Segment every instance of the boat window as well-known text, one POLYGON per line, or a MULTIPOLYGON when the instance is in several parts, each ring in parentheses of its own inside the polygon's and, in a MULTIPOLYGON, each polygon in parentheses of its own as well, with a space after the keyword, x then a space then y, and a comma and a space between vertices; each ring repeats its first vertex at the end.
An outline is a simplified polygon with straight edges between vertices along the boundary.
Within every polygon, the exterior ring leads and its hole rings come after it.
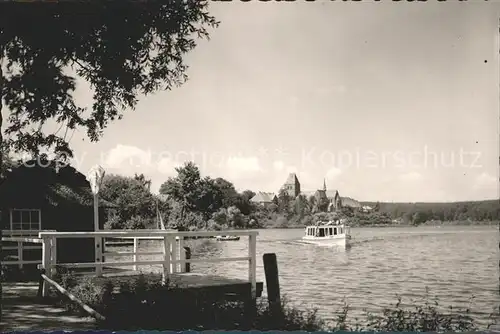
POLYGON ((333 229, 331 226, 329 229, 329 235, 333 235, 333 229))
POLYGON ((343 234, 343 229, 344 228, 340 227, 340 234, 343 234))
POLYGON ((337 228, 334 228, 333 231, 334 231, 334 235, 337 235, 337 228))
POLYGON ((319 237, 324 237, 325 235, 325 230, 324 228, 320 228, 319 231, 319 237))

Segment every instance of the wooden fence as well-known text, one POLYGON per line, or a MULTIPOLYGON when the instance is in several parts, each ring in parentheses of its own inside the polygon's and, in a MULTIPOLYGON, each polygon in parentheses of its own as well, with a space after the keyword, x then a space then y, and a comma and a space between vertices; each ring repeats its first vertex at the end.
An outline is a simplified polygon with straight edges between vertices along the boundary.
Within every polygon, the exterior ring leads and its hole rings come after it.
MULTIPOLYGON (((2 246, 2 253, 5 255, 9 255, 10 251, 16 251, 13 256, 17 257, 17 260, 10 260, 2 261, 2 265, 15 265, 22 269, 25 264, 42 264, 41 258, 37 260, 24 260, 24 250, 42 250, 42 241, 39 237, 39 233, 43 231, 34 230, 30 231, 2 230, 2 242, 4 243, 2 246)), ((52 230, 45 230, 42 232, 56 232, 52 230)))
MULTIPOLYGON (((191 263, 216 263, 232 261, 248 261, 248 280, 251 284, 251 294, 254 299, 256 295, 256 240, 258 235, 258 231, 224 231, 223 235, 234 236, 248 236, 248 256, 237 257, 192 259, 186 259, 183 246, 185 237, 209 237, 221 234, 220 232, 214 231, 184 232, 175 231, 141 230, 121 231, 83 232, 40 232, 38 236, 42 244, 42 262, 41 267, 49 278, 55 273, 56 266, 61 266, 75 268, 96 268, 96 275, 101 274, 103 266, 114 267, 131 266, 136 267, 142 265, 162 265, 162 280, 167 280, 172 273, 180 273, 184 270, 182 264, 191 263), (65 239, 68 238, 101 238, 134 238, 134 248, 132 252, 106 252, 102 255, 105 260, 87 263, 57 263, 57 239, 65 239), (161 252, 139 252, 137 246, 140 239, 161 239, 163 248, 161 252), (133 256, 132 261, 106 261, 106 256, 129 256, 133 256), (138 255, 157 255, 162 254, 162 260, 139 260, 138 255)), ((48 285, 44 283, 43 296, 48 294, 48 285)))

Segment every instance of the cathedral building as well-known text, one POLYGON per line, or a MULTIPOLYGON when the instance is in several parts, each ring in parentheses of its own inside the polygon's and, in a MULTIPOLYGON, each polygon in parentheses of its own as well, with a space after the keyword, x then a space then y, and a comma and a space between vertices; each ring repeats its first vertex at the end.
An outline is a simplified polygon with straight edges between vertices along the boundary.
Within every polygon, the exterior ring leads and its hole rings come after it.
POLYGON ((281 188, 281 190, 286 192, 291 198, 295 198, 300 195, 302 195, 309 199, 313 195, 318 203, 321 200, 327 199, 329 203, 328 211, 334 211, 338 210, 343 207, 352 207, 356 209, 362 207, 360 203, 352 198, 346 197, 340 197, 338 190, 334 189, 327 189, 326 180, 324 180, 323 188, 313 191, 301 191, 301 186, 299 181, 295 173, 290 173, 287 179, 281 188))

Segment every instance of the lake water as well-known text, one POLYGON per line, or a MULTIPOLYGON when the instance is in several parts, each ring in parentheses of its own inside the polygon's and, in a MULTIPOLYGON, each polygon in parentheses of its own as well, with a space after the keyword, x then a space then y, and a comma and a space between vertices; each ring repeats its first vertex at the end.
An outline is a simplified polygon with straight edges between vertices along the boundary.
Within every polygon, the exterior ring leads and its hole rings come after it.
MULTIPOLYGON (((350 317, 363 316, 365 311, 380 312, 384 306, 389 306, 397 301, 397 295, 402 296, 406 305, 425 296, 427 287, 431 297, 438 297, 442 306, 467 307, 473 298, 471 308, 473 316, 483 325, 487 324, 489 315, 497 310, 500 302, 499 291, 499 235, 497 226, 458 227, 379 228, 352 228, 353 243, 351 248, 344 250, 301 244, 294 242, 302 237, 303 229, 260 230, 257 246, 258 257, 257 266, 257 279, 265 282, 262 258, 263 253, 277 253, 282 293, 297 306, 317 307, 323 319, 332 320, 340 309, 344 298, 351 308, 350 317)), ((247 252, 247 237, 239 241, 221 242, 206 239, 193 241, 193 258, 246 256, 247 252)), ((244 262, 225 262, 227 263, 192 264, 192 271, 222 275, 237 278, 247 279, 248 264, 244 262)))

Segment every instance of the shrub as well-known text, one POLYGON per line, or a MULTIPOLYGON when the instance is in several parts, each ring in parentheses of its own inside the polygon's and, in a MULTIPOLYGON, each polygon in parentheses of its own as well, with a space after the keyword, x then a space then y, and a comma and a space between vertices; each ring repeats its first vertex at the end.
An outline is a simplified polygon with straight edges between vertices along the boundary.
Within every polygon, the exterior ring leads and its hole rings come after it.
POLYGON ((207 223, 207 230, 214 231, 218 231, 222 230, 222 226, 217 223, 217 222, 212 219, 209 219, 207 223))
POLYGON ((180 225, 185 227, 189 230, 195 230, 203 228, 205 228, 207 224, 207 222, 204 218, 202 214, 194 212, 189 211, 184 214, 183 219, 179 219, 176 221, 178 221, 180 225))
POLYGON ((119 216, 117 215, 115 215, 105 222, 104 227, 104 229, 108 230, 123 229, 124 225, 121 221, 119 216))
MULTIPOLYGON (((407 308, 402 307, 401 297, 396 304, 382 310, 381 314, 376 315, 368 313, 363 321, 356 319, 349 319, 349 307, 345 300, 342 308, 333 323, 328 324, 318 317, 317 310, 300 310, 292 306, 285 297, 282 301, 282 315, 271 314, 267 300, 263 298, 258 299, 257 304, 249 308, 252 304, 239 301, 220 300, 206 292, 195 292, 187 290, 181 290, 170 284, 162 285, 159 279, 144 276, 123 278, 113 280, 101 278, 101 282, 87 278, 79 280, 78 284, 73 285, 74 280, 67 278, 72 275, 67 273, 58 276, 59 281, 79 299, 106 317, 105 321, 98 322, 99 328, 110 330, 234 330, 253 330, 319 331, 323 330, 338 331, 411 331, 415 332, 470 331, 477 329, 468 309, 464 310, 449 308, 449 312, 444 312, 439 307, 437 300, 430 302, 427 295, 424 301, 407 308), (70 275, 65 279, 61 278, 65 275, 70 275), (112 292, 119 289, 119 293, 112 292)), ((64 301, 68 310, 77 311, 76 306, 71 306, 69 301, 64 301)))
POLYGON ((306 226, 308 225, 312 225, 313 223, 313 217, 309 215, 304 217, 300 220, 301 224, 306 226))
POLYGON ((288 221, 285 216, 280 216, 276 219, 275 223, 275 227, 279 227, 278 228, 282 227, 286 227, 288 225, 288 221))
POLYGON ((218 211, 213 213, 212 215, 212 219, 216 224, 220 226, 229 224, 228 223, 227 210, 224 208, 220 208, 218 211))
POLYGON ((134 216, 126 222, 124 226, 125 229, 137 229, 154 228, 156 224, 154 223, 152 219, 139 216, 134 216))
POLYGON ((282 313, 281 317, 271 313, 269 309, 268 302, 265 298, 261 298, 257 306, 257 316, 254 323, 252 329, 257 329, 261 331, 279 330, 288 331, 308 331, 306 332, 319 331, 325 329, 326 325, 324 321, 319 318, 317 314, 317 309, 300 310, 291 306, 285 295, 281 302, 282 313))
MULTIPOLYGON (((278 319, 271 317, 265 299, 259 300, 253 317, 248 316, 249 308, 247 303, 239 301, 227 301, 218 299, 204 292, 192 292, 178 289, 171 284, 163 285, 158 280, 148 279, 144 276, 126 279, 119 281, 107 279, 100 282, 88 277, 78 278, 78 284, 74 284, 77 278, 70 272, 60 271, 54 278, 64 287, 84 303, 105 316, 107 320, 99 322, 99 327, 112 330, 164 329, 175 330, 196 330, 219 329, 223 330, 252 329, 264 330, 273 329, 300 330, 313 331, 322 329, 322 323, 316 316, 316 311, 308 311, 302 312, 287 306, 284 301, 284 319, 278 319), (112 293, 118 289, 120 293, 112 293)), ((75 304, 63 297, 62 304, 70 311, 83 315, 83 311, 75 304)))
POLYGON ((445 313, 439 310, 439 305, 437 299, 432 304, 427 298, 423 304, 418 303, 411 308, 403 308, 401 305, 401 298, 399 297, 397 303, 391 308, 385 308, 381 315, 376 315, 368 314, 368 319, 367 330, 389 331, 388 332, 394 331, 433 332, 451 331, 455 332, 470 331, 477 329, 472 318, 469 314, 469 309, 453 311, 453 307, 449 307, 450 313, 445 313))

